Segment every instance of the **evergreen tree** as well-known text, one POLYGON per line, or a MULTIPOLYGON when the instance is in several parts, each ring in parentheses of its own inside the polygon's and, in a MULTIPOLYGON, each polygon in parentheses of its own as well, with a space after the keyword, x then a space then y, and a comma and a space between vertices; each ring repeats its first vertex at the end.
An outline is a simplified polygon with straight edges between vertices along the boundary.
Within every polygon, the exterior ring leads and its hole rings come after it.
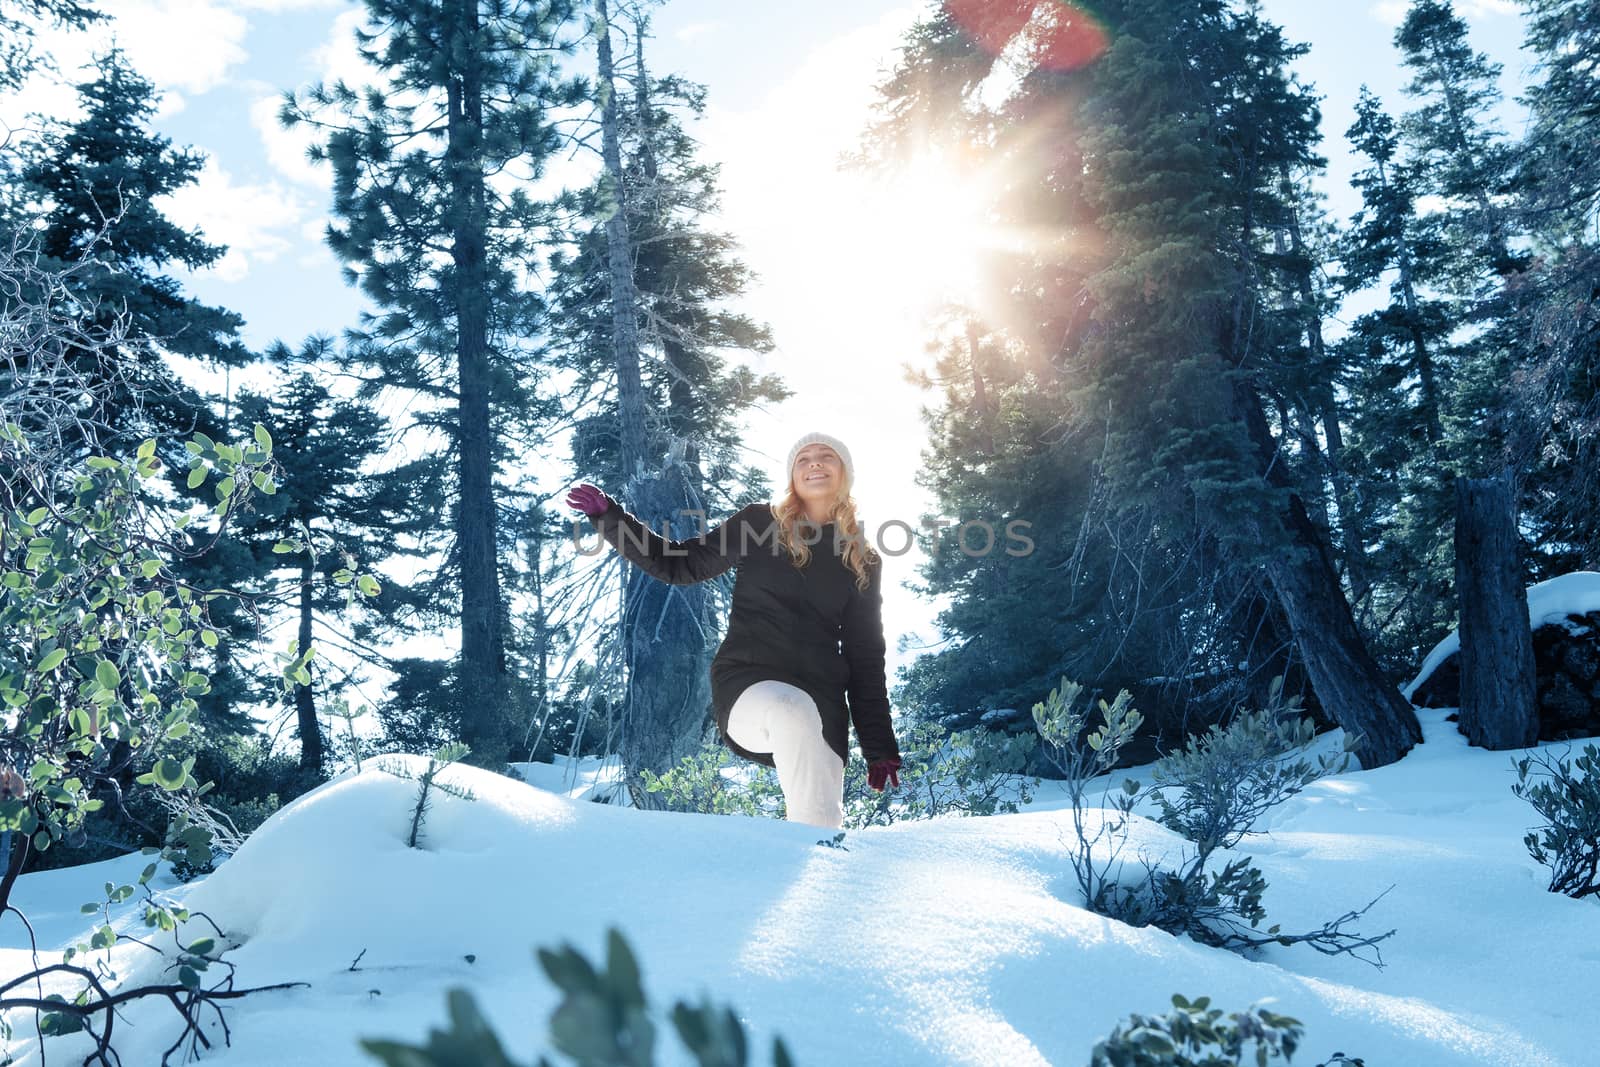
POLYGON ((586 92, 581 80, 562 80, 554 61, 568 51, 573 6, 565 0, 366 0, 370 30, 357 32, 359 48, 380 84, 363 93, 343 83, 315 87, 303 102, 289 95, 280 114, 286 123, 311 123, 328 135, 315 154, 332 162, 335 178, 334 212, 340 221, 328 230, 329 244, 346 263, 346 274, 384 311, 364 318, 351 358, 374 371, 365 397, 396 387, 436 403, 416 420, 445 438, 429 455, 452 468, 449 500, 416 500, 419 510, 445 512, 452 537, 440 576, 440 605, 460 604, 461 650, 454 688, 461 739, 473 748, 472 760, 491 766, 504 761, 514 731, 505 638, 507 607, 501 587, 502 551, 496 470, 507 461, 502 434, 516 413, 540 407, 531 399, 541 374, 529 339, 537 333, 544 304, 526 285, 553 213, 504 177, 535 181, 561 142, 551 113, 580 103, 586 92))
MULTIPOLYGON (((724 508, 735 509, 765 491, 764 474, 741 463, 740 418, 753 405, 789 396, 776 377, 729 365, 726 351, 768 352, 773 346, 768 330, 730 306, 751 280, 730 236, 709 229, 704 220, 718 205, 717 168, 701 161, 676 112, 703 113, 705 88, 675 76, 652 77, 646 63, 647 20, 636 9, 618 13, 632 22, 632 54, 613 55, 609 4, 597 6, 597 50, 603 171, 598 180, 577 198, 587 227, 576 235, 571 253, 555 257, 555 321, 562 365, 574 371, 574 396, 605 396, 577 422, 573 442, 576 475, 618 486, 627 506, 655 529, 671 528, 675 537, 693 537, 724 508)), ((631 567, 625 570, 621 640, 627 677, 620 747, 635 804, 658 807, 662 798, 643 789, 640 770, 663 773, 699 747, 710 719, 708 674, 726 582, 669 590, 631 567)))
MULTIPOLYGON (((300 370, 273 394, 242 393, 238 402, 240 423, 264 425, 277 443, 273 455, 283 469, 284 489, 259 506, 240 536, 269 569, 293 571, 283 601, 296 613, 298 648, 336 648, 340 653, 370 659, 374 625, 351 614, 339 589, 398 553, 410 508, 401 479, 371 474, 365 469, 385 451, 386 419, 365 404, 337 397, 308 370, 300 370), (290 555, 276 554, 272 546, 282 541, 309 541, 312 550, 290 555)), ((326 746, 320 728, 314 686, 326 697, 344 688, 327 674, 326 657, 312 661, 314 685, 296 685, 294 697, 301 769, 320 776, 323 772, 326 746)), ((283 367, 314 365, 329 360, 331 344, 327 338, 311 338, 296 354, 279 344, 267 356, 283 367)), ((390 605, 381 593, 370 608, 381 616, 390 605)))
POLYGON ((1600 84, 1592 74, 1600 62, 1600 9, 1581 0, 1527 0, 1527 48, 1535 57, 1537 79, 1522 98, 1533 119, 1517 163, 1520 214, 1533 239, 1538 259, 1524 280, 1530 294, 1517 321, 1519 335, 1532 357, 1517 387, 1541 440, 1538 459, 1527 473, 1523 494, 1533 535, 1535 578, 1581 569, 1600 570, 1600 311, 1600 243, 1593 228, 1600 211, 1600 84))
POLYGON ((1355 319, 1343 343, 1344 385, 1350 397, 1353 472, 1360 485, 1361 523, 1374 532, 1376 585, 1369 617, 1385 620, 1376 636, 1397 668, 1404 670, 1449 626, 1452 615, 1448 459, 1444 441, 1444 410, 1453 389, 1456 350, 1450 339, 1462 310, 1446 293, 1455 259, 1439 227, 1422 219, 1417 208, 1419 173, 1401 159, 1400 133, 1376 97, 1363 87, 1347 138, 1370 165, 1353 178, 1364 202, 1340 245, 1341 287, 1349 294, 1389 279, 1388 303, 1355 319))
POLYGON ((1515 748, 1537 735, 1532 640, 1522 621, 1526 614, 1525 575, 1520 556, 1518 471, 1530 461, 1536 444, 1511 383, 1528 361, 1516 324, 1525 301, 1521 275, 1528 265, 1509 200, 1514 161, 1511 147, 1493 120, 1499 67, 1471 49, 1465 24, 1447 0, 1415 0, 1394 39, 1414 77, 1406 90, 1418 104, 1402 121, 1402 131, 1424 191, 1439 197, 1441 207, 1426 217, 1452 253, 1451 289, 1460 296, 1460 323, 1476 330, 1460 347, 1444 425, 1449 476, 1453 476, 1455 592, 1462 626, 1462 730, 1474 743, 1515 748))
POLYGON ((148 436, 161 440, 169 471, 186 468, 179 439, 195 429, 217 431, 204 397, 169 364, 167 353, 228 365, 242 365, 252 357, 237 335, 243 320, 235 313, 185 297, 177 281, 159 271, 168 262, 194 270, 215 263, 226 250, 168 220, 156 201, 194 182, 204 160, 198 151, 173 149, 170 140, 147 129, 158 100, 152 84, 135 72, 119 49, 98 58, 98 76, 77 86, 85 114, 70 126, 47 133, 39 143, 27 147, 19 176, 28 196, 38 202, 40 248, 49 264, 64 265, 92 259, 68 276, 71 297, 94 310, 90 332, 123 338, 113 358, 84 361, 76 368, 95 404, 84 420, 99 429, 99 448, 129 452, 148 436), (109 323, 118 315, 127 320, 114 335, 109 323))
POLYGON ((1023 200, 1054 199, 1058 229, 1049 252, 999 286, 1042 293, 1055 304, 1040 353, 1063 383, 1064 421, 1098 426, 1099 466, 1110 514, 1151 517, 1154 544, 1197 555, 1239 648, 1256 633, 1274 634, 1259 644, 1260 663, 1281 663, 1290 626, 1310 680, 1326 711, 1360 738, 1360 755, 1368 767, 1395 760, 1420 738, 1415 719, 1368 655, 1340 587, 1325 529, 1316 524, 1324 481, 1295 427, 1328 398, 1331 361, 1309 344, 1305 302, 1283 298, 1303 289, 1305 251, 1280 240, 1296 226, 1292 176, 1315 168, 1316 107, 1286 69, 1298 52, 1251 4, 1208 0, 1126 0, 1094 6, 1111 44, 1103 58, 1084 69, 1029 68, 1017 90, 1033 114, 1066 113, 1072 147, 1038 133, 1009 159, 1008 176, 1023 200), (1076 266, 1063 270, 1057 245, 1073 248, 1076 266))

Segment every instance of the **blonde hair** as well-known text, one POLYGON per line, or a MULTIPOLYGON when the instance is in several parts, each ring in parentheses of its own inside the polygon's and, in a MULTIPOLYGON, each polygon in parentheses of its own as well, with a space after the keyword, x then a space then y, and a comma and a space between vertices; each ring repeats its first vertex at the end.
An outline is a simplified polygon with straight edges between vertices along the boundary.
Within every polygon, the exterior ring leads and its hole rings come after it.
MULTIPOLYGON (((836 524, 836 535, 843 545, 843 563, 855 574, 857 590, 866 591, 870 581, 867 571, 869 565, 881 562, 881 556, 867 541, 861 530, 853 497, 846 491, 843 496, 834 500, 830 507, 829 520, 836 524)), ((780 542, 790 555, 794 566, 800 568, 809 564, 812 547, 800 540, 798 526, 805 516, 804 505, 795 492, 791 481, 783 500, 770 506, 777 521, 780 542)))

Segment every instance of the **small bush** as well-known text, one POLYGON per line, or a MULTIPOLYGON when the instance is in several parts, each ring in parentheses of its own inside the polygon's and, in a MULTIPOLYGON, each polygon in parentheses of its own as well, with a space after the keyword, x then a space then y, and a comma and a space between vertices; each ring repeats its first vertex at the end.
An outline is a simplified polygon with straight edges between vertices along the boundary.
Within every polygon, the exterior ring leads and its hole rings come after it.
POLYGON ((1221 1009, 1211 1008, 1208 996, 1191 1002, 1176 993, 1172 998, 1174 1010, 1164 1016, 1153 1017, 1133 1014, 1093 1048, 1090 1067, 1225 1067, 1242 1064, 1247 1046, 1254 1064, 1264 1065, 1270 1060, 1291 1059, 1304 1030, 1300 1021, 1255 1007, 1223 1017, 1221 1009))
POLYGON ((847 768, 845 783, 845 827, 854 829, 954 814, 974 816, 1013 814, 1031 799, 1031 786, 1037 782, 1022 773, 1039 742, 1035 734, 1011 735, 983 729, 949 733, 938 723, 920 722, 903 731, 899 739, 902 763, 899 773, 900 790, 876 792, 868 787, 866 763, 853 759, 847 768))
MULTIPOLYGON (((656 1023, 652 1020, 637 959, 619 930, 609 930, 606 967, 601 971, 573 947, 537 950, 541 967, 564 996, 549 1020, 549 1044, 577 1067, 652 1067, 655 1063, 656 1023)), ((517 1067, 467 991, 453 988, 448 994, 450 1029, 430 1031, 427 1046, 412 1046, 386 1040, 361 1040, 361 1048, 390 1067, 517 1067)), ((680 1041, 699 1067, 743 1067, 748 1061, 748 1041, 734 1011, 702 999, 700 1006, 678 1001, 669 1015, 680 1041)), ((793 1062, 780 1038, 773 1041, 772 1067, 793 1067, 793 1062)), ((554 1067, 542 1055, 536 1067, 554 1067)))
POLYGON ((735 759, 730 749, 720 744, 705 747, 695 755, 683 758, 678 765, 658 776, 648 769, 640 772, 647 791, 661 796, 670 810, 714 814, 726 814, 783 818, 784 810, 782 796, 775 770, 757 765, 751 775, 743 780, 728 771, 733 770, 735 759))
POLYGON ((1260 933, 1267 882, 1248 857, 1222 858, 1250 834, 1261 817, 1323 775, 1343 769, 1349 753, 1309 759, 1302 754, 1312 738, 1312 723, 1300 715, 1299 697, 1284 697, 1280 678, 1271 687, 1268 706, 1253 713, 1242 709, 1225 725, 1215 726, 1154 766, 1152 796, 1160 822, 1192 843, 1179 857, 1140 857, 1141 870, 1133 874, 1122 856, 1143 786, 1131 779, 1105 788, 1102 810, 1090 815, 1089 782, 1109 772, 1142 720, 1125 690, 1113 702, 1098 701, 1100 726, 1085 735, 1090 720, 1082 686, 1063 677, 1061 685, 1033 708, 1035 721, 1065 777, 1075 831, 1068 852, 1088 908, 1133 925, 1152 925, 1212 946, 1238 948, 1305 943, 1327 954, 1374 952, 1369 961, 1382 966, 1375 946, 1394 932, 1368 937, 1343 930, 1345 925, 1364 914, 1371 903, 1305 934, 1285 934, 1275 925, 1260 933))
MULTIPOLYGON (((865 763, 853 758, 847 766, 844 786, 845 828, 854 829, 951 814, 976 815, 1014 813, 1031 798, 1030 779, 1021 772, 1038 744, 1035 735, 1010 736, 985 730, 948 734, 939 723, 917 723, 901 734, 900 789, 879 792, 869 789, 865 763)), ((641 772, 648 791, 662 795, 670 810, 785 818, 785 807, 776 771, 763 766, 745 767, 730 773, 738 762, 727 748, 717 743, 658 776, 648 770, 641 772)))
POLYGON ((1512 787, 1514 794, 1530 803, 1546 822, 1525 835, 1524 842, 1533 859, 1551 870, 1549 890, 1575 898, 1600 894, 1600 749, 1592 744, 1586 746, 1574 765, 1582 777, 1573 774, 1574 762, 1555 758, 1546 753, 1536 753, 1515 762, 1518 780, 1512 787))

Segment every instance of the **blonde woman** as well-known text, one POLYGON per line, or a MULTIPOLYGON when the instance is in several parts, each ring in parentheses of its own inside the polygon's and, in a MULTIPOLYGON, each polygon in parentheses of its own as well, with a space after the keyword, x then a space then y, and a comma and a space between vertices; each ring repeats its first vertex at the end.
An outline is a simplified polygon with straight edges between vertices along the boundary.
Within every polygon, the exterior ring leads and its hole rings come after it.
POLYGON ((585 482, 570 491, 567 504, 585 513, 597 531, 625 557, 655 578, 673 584, 697 584, 734 568, 736 579, 727 633, 711 664, 712 695, 719 732, 727 746, 741 757, 776 769, 790 820, 836 829, 843 823, 843 780, 852 723, 875 790, 899 784, 900 755, 891 720, 885 673, 886 646, 881 617, 882 557, 863 536, 851 491, 854 469, 848 448, 834 436, 810 432, 795 442, 787 457, 787 488, 780 502, 751 504, 694 539, 670 540, 657 535, 596 486, 585 482))

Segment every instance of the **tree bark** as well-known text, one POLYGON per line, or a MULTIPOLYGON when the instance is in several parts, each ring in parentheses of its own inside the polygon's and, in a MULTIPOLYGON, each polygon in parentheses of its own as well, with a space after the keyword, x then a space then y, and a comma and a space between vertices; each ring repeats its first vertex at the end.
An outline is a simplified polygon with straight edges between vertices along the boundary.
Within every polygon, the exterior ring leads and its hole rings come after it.
MULTIPOLYGON (((321 776, 324 758, 323 741, 316 712, 313 692, 310 685, 297 685, 295 695, 298 731, 301 749, 300 768, 321 776)), ((312 564, 308 558, 302 564, 300 594, 300 612, 298 636, 298 647, 302 653, 311 646, 313 631, 312 591, 314 574, 312 564)))
POLYGON ((640 343, 632 245, 626 209, 627 198, 620 152, 615 78, 609 26, 608 0, 595 0, 599 33, 598 46, 599 89, 601 94, 602 153, 605 172, 610 176, 615 200, 614 211, 605 223, 611 300, 613 342, 618 373, 618 393, 621 422, 621 450, 624 480, 643 475, 647 449, 644 400, 640 372, 640 343))
POLYGON ((1534 657, 1526 594, 1521 573, 1513 472, 1508 468, 1494 477, 1456 479, 1456 582, 1459 605, 1461 683, 1459 727, 1472 745, 1497 750, 1532 746, 1538 738, 1537 696, 1534 657))
MULTIPOLYGON (((448 82, 447 162, 455 214, 452 254, 456 277, 454 297, 457 322, 459 495, 457 527, 462 589, 461 671, 458 683, 462 739, 473 749, 472 762, 494 767, 507 757, 509 741, 505 712, 505 663, 493 485, 493 431, 491 427, 486 193, 482 162, 483 107, 481 57, 469 53, 461 59, 458 76, 448 82)), ((456 41, 462 43, 475 39, 478 29, 477 0, 460 0, 456 41)))
MULTIPOLYGON (((645 789, 641 771, 664 773, 699 747, 711 704, 706 666, 705 592, 699 588, 670 588, 633 567, 624 567, 623 634, 628 680, 619 745, 625 784, 636 808, 662 808, 661 798, 645 789)), ((618 110, 619 101, 610 36, 608 0, 596 0, 598 80, 601 97, 602 159, 616 200, 612 215, 605 221, 612 318, 612 338, 617 370, 624 491, 634 513, 652 526, 675 519, 690 495, 679 468, 657 469, 646 429, 646 401, 641 378, 641 349, 634 245, 629 214, 631 194, 622 165, 618 110)), ((642 119, 648 102, 642 88, 634 103, 642 119)), ((700 530, 676 529, 669 536, 691 536, 700 530)), ((639 77, 644 77, 641 55, 639 77)))
POLYGON ((1319 536, 1299 495, 1293 492, 1283 462, 1276 462, 1276 449, 1259 399, 1247 385, 1239 384, 1235 395, 1251 438, 1259 452, 1268 482, 1288 492, 1288 505, 1281 519, 1285 545, 1266 556, 1264 569, 1289 621, 1315 694, 1327 715, 1357 740, 1353 751, 1364 769, 1394 763, 1422 739, 1419 721, 1396 687, 1387 680, 1367 650, 1354 621, 1325 540, 1319 536))

